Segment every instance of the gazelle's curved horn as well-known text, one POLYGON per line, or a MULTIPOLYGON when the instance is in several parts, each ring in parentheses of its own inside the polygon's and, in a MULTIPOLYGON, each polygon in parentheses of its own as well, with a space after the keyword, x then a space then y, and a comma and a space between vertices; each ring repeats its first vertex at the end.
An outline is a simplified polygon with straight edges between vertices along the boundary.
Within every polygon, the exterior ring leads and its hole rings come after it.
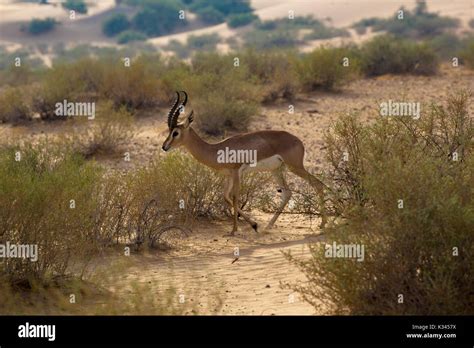
MULTIPOLYGON (((169 129, 171 129, 177 124, 173 124, 174 118, 173 116, 176 114, 177 106, 180 100, 180 97, 179 92, 176 92, 176 99, 173 105, 168 114, 168 125, 169 129)), ((176 123, 175 121, 174 123, 176 123)))
POLYGON ((185 91, 181 91, 183 94, 184 92, 185 98, 182 104, 180 105, 184 107, 186 105, 188 98, 188 96, 186 92, 185 91))

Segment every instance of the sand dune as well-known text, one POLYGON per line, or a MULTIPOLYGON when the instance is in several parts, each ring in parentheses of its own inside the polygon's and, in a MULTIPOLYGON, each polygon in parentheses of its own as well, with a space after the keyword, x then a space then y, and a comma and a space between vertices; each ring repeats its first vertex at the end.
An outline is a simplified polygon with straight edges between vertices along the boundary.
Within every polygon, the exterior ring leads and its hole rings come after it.
MULTIPOLYGON (((68 12, 58 5, 40 5, 32 3, 21 3, 10 0, 1 0, 0 5, 0 42, 30 44, 40 42, 94 43, 115 45, 115 40, 105 37, 102 33, 101 27, 104 17, 112 12, 125 10, 114 9, 114 0, 100 0, 91 1, 90 12, 86 15, 78 15, 76 21, 69 21, 68 12), (53 17, 63 22, 62 26, 54 32, 35 37, 19 32, 21 24, 33 18, 43 18, 53 17)), ((337 27, 346 27, 361 19, 371 17, 387 17, 393 14, 399 7, 413 8, 416 0, 349 0, 251 0, 252 6, 256 9, 256 13, 264 20, 287 17, 290 10, 294 12, 295 16, 311 15, 337 27)), ((234 36, 244 29, 230 29, 226 23, 203 28, 198 25, 190 25, 185 28, 178 28, 177 33, 151 39, 147 42, 157 46, 165 46, 171 39, 185 42, 190 35, 199 35, 216 33, 225 39, 234 36)), ((474 0, 428 0, 428 10, 460 19, 463 28, 467 28, 469 19, 474 18, 474 0)), ((352 39, 362 41, 367 38, 354 35, 352 39)), ((311 48, 325 42, 320 41, 309 44, 311 48)))

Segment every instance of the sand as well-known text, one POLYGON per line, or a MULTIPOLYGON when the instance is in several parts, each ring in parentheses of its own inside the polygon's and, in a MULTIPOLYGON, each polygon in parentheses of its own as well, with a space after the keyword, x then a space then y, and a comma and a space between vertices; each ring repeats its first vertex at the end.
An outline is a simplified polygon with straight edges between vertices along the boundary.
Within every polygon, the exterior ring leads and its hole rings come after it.
MULTIPOLYGON (((11 48, 16 43, 27 45, 37 44, 42 42, 53 43, 64 42, 70 44, 79 44, 84 43, 96 45, 106 45, 117 46, 115 40, 107 37, 102 33, 102 21, 111 13, 122 12, 130 15, 134 12, 130 8, 124 7, 114 8, 114 0, 92 1, 88 15, 78 15, 74 21, 68 18, 69 13, 60 6, 42 5, 31 3, 19 3, 12 0, 1 0, 0 5, 0 44, 11 48), (55 31, 37 36, 32 36, 20 31, 20 26, 33 18, 44 18, 52 17, 62 22, 61 26, 55 31)), ((290 10, 297 16, 312 15, 336 27, 347 27, 361 19, 371 17, 387 17, 391 15, 402 6, 411 9, 415 6, 415 0, 352 0, 251 0, 252 5, 262 20, 287 17, 290 10)), ((176 33, 147 40, 147 42, 159 48, 166 46, 170 40, 176 40, 184 43, 190 35, 217 34, 224 40, 235 36, 248 29, 244 28, 230 29, 226 23, 208 27, 194 20, 192 14, 189 14, 190 23, 187 27, 177 28, 176 33)), ((461 23, 460 31, 468 29, 468 21, 474 17, 474 0, 458 0, 442 1, 428 0, 428 10, 460 19, 461 23)), ((316 40, 308 43, 303 49, 309 50, 324 44, 332 44, 339 45, 347 39, 336 38, 331 40, 316 40)), ((371 38, 371 35, 357 35, 353 30, 351 40, 361 42, 371 38)), ((220 48, 225 51, 229 48, 224 43, 220 48)))

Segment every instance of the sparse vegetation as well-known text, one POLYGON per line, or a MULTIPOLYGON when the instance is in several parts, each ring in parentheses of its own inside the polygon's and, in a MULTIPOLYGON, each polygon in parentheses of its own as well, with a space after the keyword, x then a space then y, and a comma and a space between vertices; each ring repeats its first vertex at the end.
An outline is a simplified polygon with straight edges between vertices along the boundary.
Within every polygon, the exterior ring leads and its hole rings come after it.
POLYGON ((150 0, 144 0, 142 1, 129 1, 130 4, 137 6, 140 8, 132 20, 132 29, 141 32, 150 37, 163 35, 172 31, 176 26, 186 24, 186 19, 178 20, 179 11, 184 8, 183 4, 179 1, 169 0, 162 0, 158 2, 150 0))
POLYGON ((334 313, 366 315, 449 315, 472 314, 471 290, 473 286, 474 254, 473 175, 474 171, 473 150, 474 125, 467 111, 469 95, 461 91, 451 96, 446 106, 434 105, 426 116, 419 120, 403 118, 394 119, 378 118, 373 125, 362 125, 354 117, 348 116, 340 120, 327 136, 327 159, 331 166, 328 178, 332 178, 333 202, 339 207, 340 221, 326 228, 327 244, 357 244, 365 246, 365 258, 363 262, 325 257, 324 244, 312 246, 312 260, 297 260, 289 255, 290 259, 299 265, 308 278, 309 283, 292 286, 304 299, 318 308, 322 306, 334 313), (350 161, 341 161, 346 150, 350 161), (459 156, 457 161, 453 156, 454 151, 459 156), (403 303, 398 302, 403 293, 403 303), (400 209, 400 199, 404 205, 400 209))
POLYGON ((422 38, 431 38, 444 33, 448 30, 458 26, 458 21, 452 18, 440 16, 435 13, 430 13, 427 11, 426 2, 423 0, 417 2, 417 6, 413 12, 401 7, 391 19, 373 19, 373 27, 374 31, 384 30, 398 37, 405 38, 421 39, 422 38))
POLYGON ((245 45, 259 49, 294 47, 304 41, 299 38, 301 30, 311 31, 304 36, 304 40, 326 39, 338 36, 348 36, 347 30, 328 27, 322 22, 310 16, 299 16, 292 19, 285 18, 281 19, 262 21, 256 21, 254 25, 254 30, 249 32, 244 35, 245 45))
POLYGON ((246 78, 247 74, 245 67, 241 66, 238 70, 233 67, 233 56, 221 56, 217 54, 206 54, 202 53, 195 56, 192 63, 193 75, 181 82, 195 97, 194 107, 200 116, 198 123, 201 130, 212 135, 220 135, 227 130, 245 130, 258 109, 258 102, 260 101, 259 88, 246 78))
POLYGON ((465 47, 461 52, 461 57, 465 65, 466 65, 472 69, 474 69, 474 40, 472 40, 467 42, 465 47))
POLYGON ((223 0, 219 1, 205 0, 192 0, 189 5, 191 10, 200 16, 198 17, 203 21, 208 24, 216 24, 224 22, 226 18, 235 15, 249 13, 252 11, 248 0, 223 0))
POLYGON ((124 146, 129 143, 133 135, 133 117, 123 106, 116 111, 110 102, 99 106, 94 120, 85 121, 90 125, 86 128, 84 133, 78 135, 73 138, 73 143, 76 147, 76 151, 82 154, 85 158, 89 158, 95 155, 108 154, 115 154, 122 150, 124 146))
POLYGON ((331 90, 336 89, 341 86, 343 82, 347 81, 357 76, 359 69, 358 61, 349 48, 330 48, 322 47, 302 57, 296 64, 296 69, 303 88, 307 90, 313 90, 321 88, 325 90, 331 90))
POLYGON ((235 14, 228 17, 228 26, 232 28, 235 28, 247 25, 253 22, 258 19, 258 16, 252 13, 243 13, 241 14, 235 14))
POLYGON ((54 277, 67 275, 69 268, 74 261, 87 260, 94 251, 95 244, 90 235, 94 228, 94 190, 101 172, 94 163, 87 163, 77 155, 73 154, 68 148, 61 145, 42 142, 39 147, 28 144, 20 146, 16 145, 0 150, 0 202, 1 240, 36 245, 41 252, 41 262, 26 262, 18 258, 4 259, 0 274, 12 284, 49 281, 54 277), (14 160, 19 153, 20 160, 14 160))
POLYGON ((1 107, 0 112, 0 122, 17 123, 29 119, 29 107, 25 99, 24 91, 19 88, 8 87, 0 93, 0 103, 1 107))
POLYGON ((143 34, 139 32, 131 30, 127 30, 120 33, 117 38, 117 42, 120 44, 124 44, 135 41, 143 41, 147 39, 147 37, 143 34))
POLYGON ((32 19, 26 28, 26 29, 30 34, 35 35, 39 35, 53 30, 59 23, 55 19, 51 18, 47 18, 45 19, 32 19))
POLYGON ((402 74, 406 73, 424 75, 434 74, 437 70, 438 64, 438 59, 433 50, 428 44, 411 42, 406 40, 398 39, 389 35, 383 35, 375 38, 363 46, 361 50, 361 60, 362 69, 367 76, 374 76, 391 73, 394 74, 402 74))
POLYGON ((125 14, 118 13, 108 18, 103 24, 103 30, 104 34, 111 37, 116 35, 130 28, 131 23, 130 22, 125 14))
POLYGON ((64 6, 63 7, 69 10, 72 10, 82 14, 86 14, 88 10, 87 5, 84 0, 66 0, 62 5, 64 6))

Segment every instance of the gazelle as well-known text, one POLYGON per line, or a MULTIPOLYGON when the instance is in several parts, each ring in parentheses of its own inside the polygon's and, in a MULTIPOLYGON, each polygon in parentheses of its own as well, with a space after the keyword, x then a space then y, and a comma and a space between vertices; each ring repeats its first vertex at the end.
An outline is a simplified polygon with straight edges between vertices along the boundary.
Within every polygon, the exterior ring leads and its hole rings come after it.
POLYGON ((326 220, 324 209, 324 184, 304 168, 303 161, 305 150, 301 140, 288 132, 271 130, 259 131, 233 136, 217 143, 212 144, 202 140, 190 125, 193 121, 193 111, 178 124, 178 117, 183 111, 188 99, 187 93, 183 91, 184 99, 180 105, 180 93, 176 91, 177 97, 168 114, 168 123, 169 133, 161 148, 166 151, 183 145, 199 162, 224 174, 227 178, 224 193, 225 200, 233 209, 233 228, 230 235, 233 235, 237 230, 238 215, 242 216, 257 233, 257 223, 239 208, 239 196, 241 177, 246 173, 256 171, 268 171, 272 173, 282 195, 281 203, 274 215, 269 222, 266 229, 272 228, 275 222, 284 209, 291 197, 291 192, 285 179, 285 167, 308 182, 317 190, 321 207, 321 227, 325 226, 326 220), (243 154, 251 152, 256 154, 256 162, 251 162, 248 155, 246 161, 221 161, 218 156, 231 151, 235 154, 243 154))

